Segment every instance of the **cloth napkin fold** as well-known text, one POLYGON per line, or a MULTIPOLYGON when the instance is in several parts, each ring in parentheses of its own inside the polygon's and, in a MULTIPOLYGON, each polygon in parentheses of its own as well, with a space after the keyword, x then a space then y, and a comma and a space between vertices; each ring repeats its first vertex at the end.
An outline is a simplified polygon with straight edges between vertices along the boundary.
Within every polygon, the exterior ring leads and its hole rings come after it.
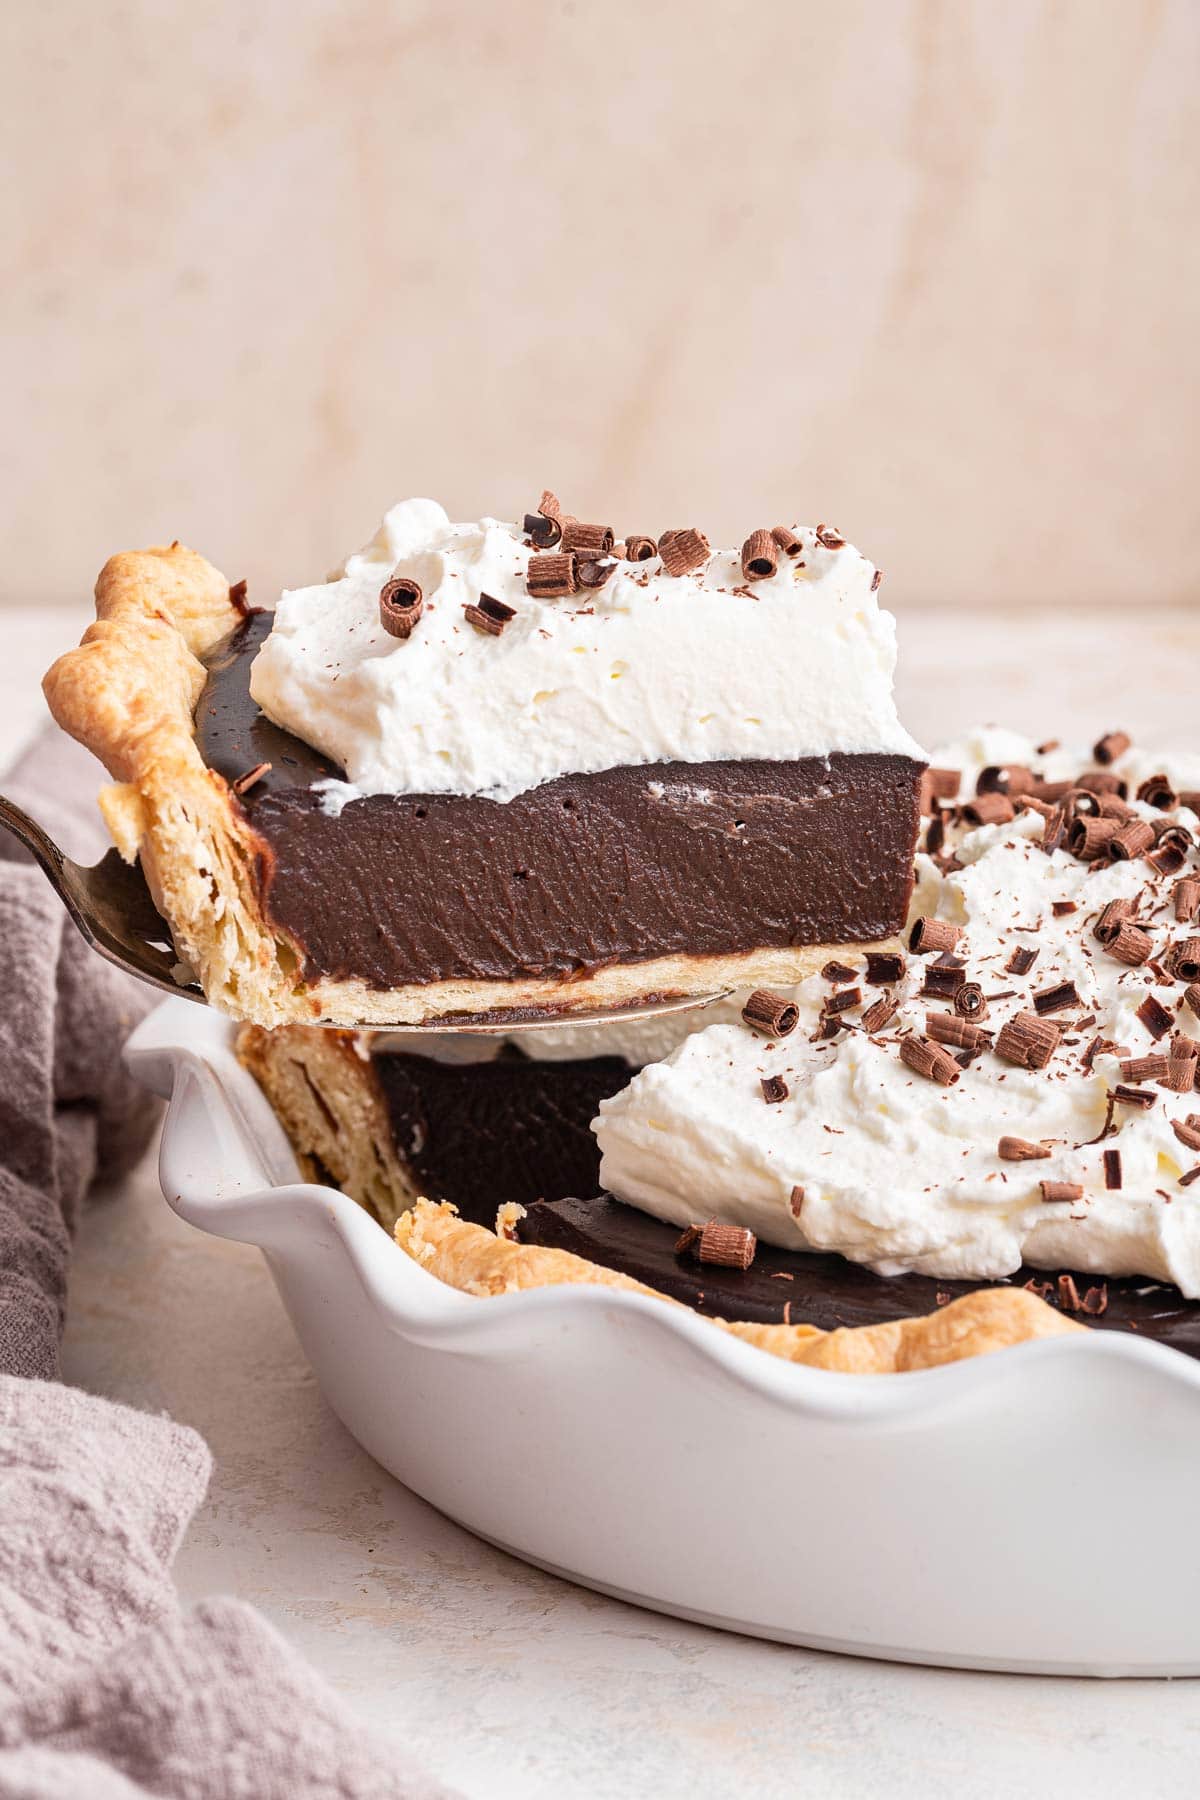
MULTIPOLYGON (((96 1178, 115 1179, 138 1160, 153 1133, 157 1107, 122 1071, 119 1046, 155 998, 87 949, 49 885, 15 842, 0 832, 0 1800, 128 1800, 151 1795, 169 1800, 434 1800, 447 1793, 376 1741, 276 1632, 242 1602, 219 1598, 182 1611, 170 1576, 173 1558, 207 1485, 212 1460, 201 1438, 186 1428, 57 1383, 71 1232, 81 1203, 96 1178)), ((105 848, 94 801, 99 765, 58 732, 46 732, 3 782, 3 791, 39 819, 69 854, 88 861, 105 848)))

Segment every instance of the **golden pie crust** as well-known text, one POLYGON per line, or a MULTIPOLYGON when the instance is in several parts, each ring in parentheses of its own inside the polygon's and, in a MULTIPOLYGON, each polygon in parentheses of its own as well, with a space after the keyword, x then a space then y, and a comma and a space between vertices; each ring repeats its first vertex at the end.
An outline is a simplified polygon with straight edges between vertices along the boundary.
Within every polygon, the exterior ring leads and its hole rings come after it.
MULTIPOLYGON (((930 1314, 872 1325, 826 1331, 813 1326, 708 1319, 703 1322, 761 1350, 790 1362, 847 1373, 875 1375, 922 1370, 1003 1349, 1032 1339, 1077 1333, 1086 1329, 1023 1288, 996 1287, 967 1295, 930 1314)), ((397 1219, 394 1238, 402 1250, 437 1279, 467 1294, 484 1298, 551 1285, 586 1284, 644 1294, 673 1307, 682 1304, 631 1278, 560 1249, 519 1244, 503 1234, 511 1220, 501 1218, 497 1234, 460 1219, 452 1206, 421 1200, 397 1219)))
POLYGON ((262 910, 255 871, 262 844, 225 780, 206 766, 195 742, 193 714, 207 677, 199 658, 232 630, 241 617, 224 576, 200 555, 177 544, 113 556, 101 572, 95 592, 97 618, 77 648, 58 659, 45 678, 44 692, 56 721, 98 757, 114 779, 100 794, 100 808, 122 857, 140 860, 158 909, 170 926, 180 958, 195 973, 209 1002, 222 1011, 265 1027, 318 1021, 348 1027, 433 1022, 451 1015, 520 1011, 561 1015, 634 1005, 653 995, 698 996, 760 985, 799 982, 829 960, 861 956, 869 945, 855 943, 752 950, 727 956, 671 956, 574 975, 498 981, 450 980, 380 991, 357 980, 304 980, 302 947, 285 931, 272 925, 262 910))

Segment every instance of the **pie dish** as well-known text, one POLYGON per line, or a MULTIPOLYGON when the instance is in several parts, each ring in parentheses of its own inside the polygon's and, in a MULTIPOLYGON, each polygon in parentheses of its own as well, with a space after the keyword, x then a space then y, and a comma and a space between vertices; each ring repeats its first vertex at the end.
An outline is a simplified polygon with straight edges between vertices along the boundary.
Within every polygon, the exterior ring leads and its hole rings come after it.
POLYGON ((260 1245, 324 1393, 347 1427, 385 1468, 450 1517, 514 1554, 618 1597, 706 1623, 829 1650, 981 1668, 1116 1676, 1200 1674, 1200 1600, 1191 1499, 1200 1475, 1200 1369, 1192 1359, 1131 1334, 1076 1330, 939 1368, 875 1377, 838 1374, 768 1356, 691 1313, 625 1288, 567 1285, 476 1299, 427 1273, 344 1193, 302 1181, 285 1135, 257 1084, 236 1059, 230 1022, 174 1000, 142 1024, 128 1051, 135 1072, 171 1100, 159 1165, 165 1194, 179 1215, 202 1231, 260 1245), (1120 1543, 1138 1547, 1128 1577, 1099 1578, 1120 1543))
POLYGON ((350 1026, 578 1012, 800 977, 848 945, 892 940, 907 907, 922 755, 897 721, 891 689, 894 628, 876 602, 874 568, 827 527, 752 534, 741 555, 714 553, 693 530, 613 546, 611 533, 564 517, 547 494, 523 529, 490 521, 456 527, 429 501, 395 507, 375 540, 327 584, 286 594, 275 613, 255 612, 205 559, 179 546, 114 556, 97 582, 97 624, 48 674, 45 691, 57 720, 98 755, 114 777, 101 806, 122 855, 140 858, 179 953, 215 1006, 263 1026, 319 1021, 350 1026))

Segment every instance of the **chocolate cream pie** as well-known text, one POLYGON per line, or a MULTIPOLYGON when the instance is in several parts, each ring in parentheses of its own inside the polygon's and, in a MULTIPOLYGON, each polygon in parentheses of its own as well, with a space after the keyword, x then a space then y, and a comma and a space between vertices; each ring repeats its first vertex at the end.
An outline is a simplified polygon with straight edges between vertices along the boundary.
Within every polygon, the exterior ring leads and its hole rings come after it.
POLYGON ((97 583, 97 624, 48 674, 45 691, 57 720, 101 757, 114 778, 101 805, 122 854, 140 859, 178 950, 215 1006, 263 1026, 319 1020, 349 1026, 596 1010, 799 978, 854 946, 891 940, 909 904, 922 753, 898 722, 892 695, 894 621, 877 604, 878 571, 828 527, 757 529, 738 553, 713 552, 696 529, 624 537, 565 515, 549 493, 520 528, 493 520, 457 526, 431 501, 396 506, 373 541, 326 584, 285 593, 274 612, 255 612, 206 560, 178 546, 113 557, 97 583))
POLYGON ((944 1358, 946 1338, 908 1335, 914 1320, 948 1319, 956 1356, 1027 1337, 1050 1319, 1142 1334, 1200 1356, 1200 757, 1145 756, 1111 733, 1089 758, 988 730, 941 756, 925 782, 926 822, 904 952, 852 952, 799 983, 655 1023, 564 1034, 539 1050, 532 1032, 477 1068, 388 1070, 397 1046, 306 1031, 244 1034, 243 1049, 298 1143, 334 1170, 353 1142, 371 1141, 405 1171, 379 1212, 406 1250, 444 1278, 480 1294, 561 1280, 634 1283, 712 1317, 764 1329, 763 1347, 831 1367, 906 1367, 944 1358), (323 1108, 299 1085, 289 1108, 279 1070, 307 1044, 321 1057, 345 1056, 355 1108, 312 1067, 323 1108), (584 1142, 580 1120, 593 1100, 600 1168, 584 1142), (467 1147, 457 1163, 444 1152, 455 1140, 467 1147), (579 1054, 600 1041, 610 1056, 579 1054))

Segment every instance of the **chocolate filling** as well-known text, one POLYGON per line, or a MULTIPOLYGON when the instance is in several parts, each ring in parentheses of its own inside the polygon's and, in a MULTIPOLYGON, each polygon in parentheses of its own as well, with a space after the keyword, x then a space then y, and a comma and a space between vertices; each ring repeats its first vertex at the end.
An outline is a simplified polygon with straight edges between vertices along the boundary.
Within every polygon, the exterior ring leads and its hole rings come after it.
POLYGON ((899 931, 910 899, 920 763, 883 753, 769 762, 662 763, 561 777, 502 803, 480 797, 408 794, 364 797, 331 814, 312 784, 342 773, 333 763, 265 719, 248 694, 249 663, 270 626, 270 614, 251 615, 208 659, 210 675, 196 713, 197 741, 205 762, 232 783, 258 765, 271 764, 238 801, 261 841, 258 872, 264 912, 303 948, 306 979, 358 977, 379 990, 438 981, 558 977, 670 955, 727 955, 754 948, 868 941, 899 931))
MULTIPOLYGON (((629 1275, 707 1315, 770 1322, 808 1323, 826 1329, 874 1324, 935 1311, 939 1305, 994 1283, 943 1280, 914 1274, 883 1278, 836 1255, 788 1253, 760 1243, 753 1263, 747 1271, 704 1265, 674 1254, 680 1231, 607 1196, 541 1202, 531 1207, 517 1229, 521 1241, 563 1249, 629 1275)), ((1185 1299, 1176 1288, 1137 1277, 1110 1279, 1077 1272, 1074 1279, 1080 1295, 1103 1281, 1107 1290, 1108 1306, 1100 1317, 1072 1314, 1084 1325, 1135 1332, 1200 1358, 1200 1304, 1185 1299)), ((1024 1267, 1011 1277, 1011 1284, 1055 1282, 1058 1273, 1024 1267)))
POLYGON ((465 1218, 494 1228, 498 1206, 512 1202, 528 1207, 541 1199, 598 1191, 600 1151, 590 1128, 600 1102, 626 1086, 633 1072, 622 1058, 610 1056, 539 1064, 510 1049, 494 1062, 464 1065, 440 1063, 418 1055, 389 1052, 375 1056, 374 1065, 387 1106, 394 1142, 420 1193, 453 1201, 465 1218))

